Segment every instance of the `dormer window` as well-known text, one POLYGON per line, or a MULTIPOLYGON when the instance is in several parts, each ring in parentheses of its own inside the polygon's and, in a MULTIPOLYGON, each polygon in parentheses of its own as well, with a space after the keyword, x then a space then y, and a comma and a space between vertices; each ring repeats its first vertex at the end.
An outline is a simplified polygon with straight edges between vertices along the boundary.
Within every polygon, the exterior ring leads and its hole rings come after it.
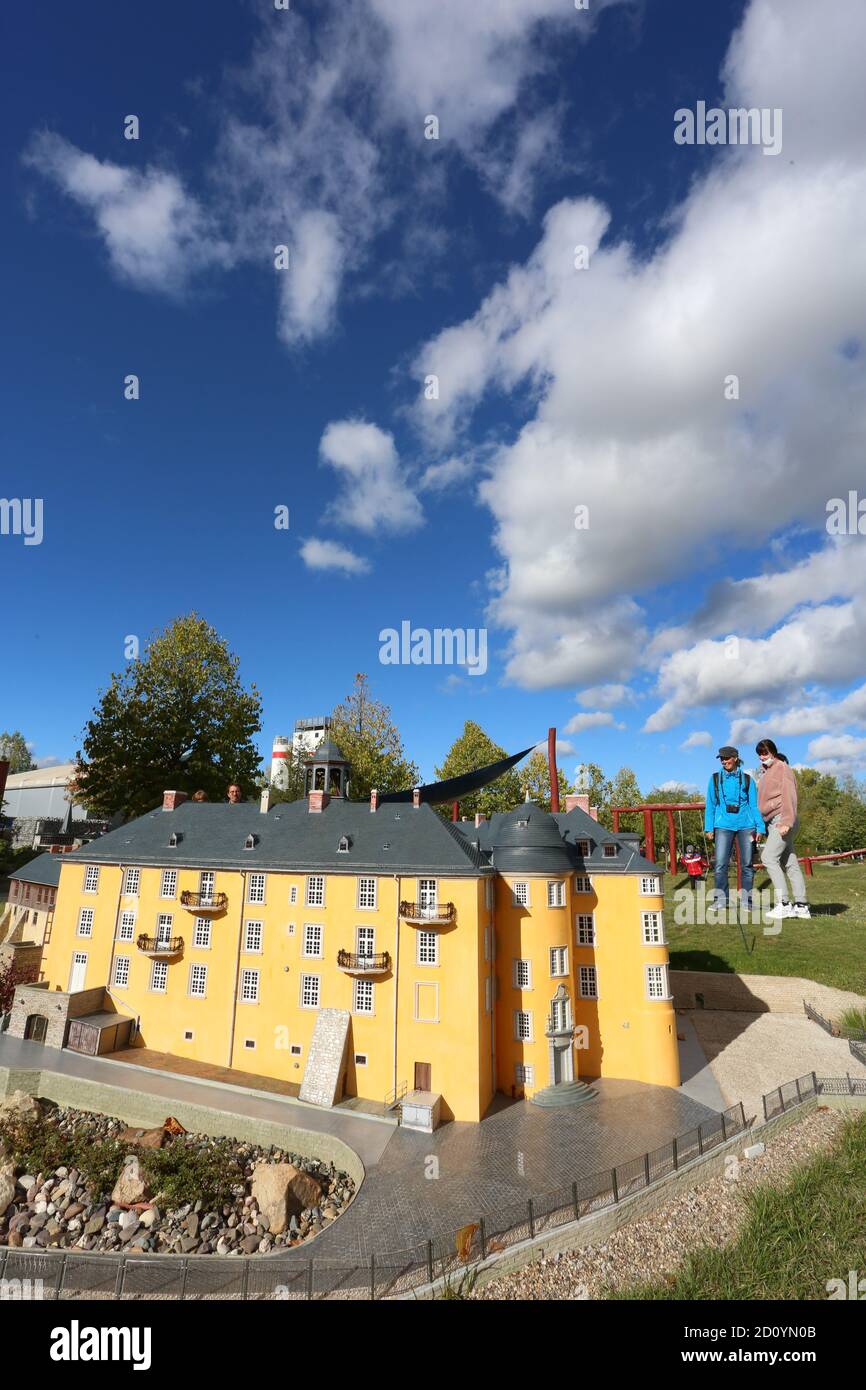
POLYGON ((581 839, 576 842, 576 848, 579 855, 586 856, 590 853, 589 840, 581 839))
POLYGON ((603 856, 606 858, 613 858, 617 856, 618 848, 616 844, 612 843, 606 843, 603 847, 603 856))
POLYGON ((246 838, 244 845, 244 850, 251 850, 255 848, 257 841, 257 836, 251 833, 246 838))
POLYGON ((182 839, 182 834, 173 831, 168 842, 170 848, 176 848, 182 839))
POLYGON ((348 853, 350 846, 350 841, 348 836, 344 835, 339 839, 338 850, 339 853, 348 853))
POLYGON ((528 818, 522 818, 518 819, 516 823, 518 828, 526 828, 529 824, 528 818))

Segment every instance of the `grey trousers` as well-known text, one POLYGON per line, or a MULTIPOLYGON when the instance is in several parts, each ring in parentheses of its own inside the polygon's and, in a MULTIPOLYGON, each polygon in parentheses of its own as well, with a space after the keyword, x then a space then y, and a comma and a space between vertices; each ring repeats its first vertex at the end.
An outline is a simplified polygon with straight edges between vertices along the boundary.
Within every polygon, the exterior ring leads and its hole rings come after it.
POLYGON ((787 835, 782 836, 775 823, 768 825, 767 838, 761 850, 761 861, 766 869, 774 888, 776 902, 782 900, 806 902, 806 887, 801 867, 794 851, 794 844, 799 827, 799 819, 789 829, 787 835), (786 879, 786 873, 790 886, 790 895, 786 879))

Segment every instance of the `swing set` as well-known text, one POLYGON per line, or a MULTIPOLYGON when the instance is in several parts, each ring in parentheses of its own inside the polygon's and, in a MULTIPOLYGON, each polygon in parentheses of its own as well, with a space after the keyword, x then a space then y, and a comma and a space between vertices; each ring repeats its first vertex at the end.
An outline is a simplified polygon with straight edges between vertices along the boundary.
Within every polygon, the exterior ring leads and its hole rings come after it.
MULTIPOLYGON (((613 827, 614 835, 620 828, 620 816, 628 814, 642 814, 644 826, 645 856, 650 862, 656 862, 656 846, 652 813, 661 813, 666 816, 668 828, 668 850, 669 870, 673 876, 677 871, 677 866, 684 844, 677 851, 677 839, 674 817, 675 812, 680 813, 680 839, 683 840, 681 813, 685 811, 697 811, 703 814, 706 802, 695 801, 686 803, 645 803, 640 805, 612 807, 613 827)), ((739 849, 739 843, 735 841, 738 889, 742 888, 742 879, 739 849)), ((709 865, 711 858, 706 834, 702 829, 706 856, 709 865)))

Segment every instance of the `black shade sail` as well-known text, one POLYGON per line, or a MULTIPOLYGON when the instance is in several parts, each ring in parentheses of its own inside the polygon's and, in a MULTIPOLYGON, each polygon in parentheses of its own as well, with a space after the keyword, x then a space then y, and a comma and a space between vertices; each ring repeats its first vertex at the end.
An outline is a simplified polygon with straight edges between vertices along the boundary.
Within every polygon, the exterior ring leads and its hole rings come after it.
MULTIPOLYGON (((533 744, 525 750, 497 762, 445 781, 425 785, 420 788, 420 802, 436 804, 457 800, 495 781, 530 753, 537 745, 533 744)), ((412 803, 413 789, 403 791, 382 793, 379 798, 379 803, 412 803)))

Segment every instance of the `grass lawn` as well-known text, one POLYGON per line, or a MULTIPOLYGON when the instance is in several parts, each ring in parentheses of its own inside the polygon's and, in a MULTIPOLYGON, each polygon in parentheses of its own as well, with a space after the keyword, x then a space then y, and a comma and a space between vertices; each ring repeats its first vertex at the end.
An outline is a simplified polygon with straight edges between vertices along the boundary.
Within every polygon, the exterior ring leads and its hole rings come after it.
MULTIPOLYGON (((807 921, 783 920, 779 935, 765 936, 760 925, 743 923, 746 945, 738 925, 676 925, 674 890, 681 886, 691 893, 685 874, 665 875, 666 923, 672 968, 766 975, 802 976, 822 983, 866 995, 866 864, 843 864, 838 867, 816 866, 814 877, 805 879, 813 918, 807 921)), ((771 886, 763 869, 757 870, 754 887, 758 892, 771 886)), ((731 873, 731 886, 735 887, 735 875, 731 873)))
POLYGON ((721 1250, 704 1246, 688 1256, 679 1273, 666 1284, 642 1284, 608 1294, 612 1299, 645 1300, 822 1300, 828 1298, 827 1283, 834 1278, 848 1281, 848 1270, 866 1271, 866 1115, 848 1121, 834 1149, 798 1169, 783 1186, 761 1186, 744 1197, 748 1217, 736 1241, 721 1250))

